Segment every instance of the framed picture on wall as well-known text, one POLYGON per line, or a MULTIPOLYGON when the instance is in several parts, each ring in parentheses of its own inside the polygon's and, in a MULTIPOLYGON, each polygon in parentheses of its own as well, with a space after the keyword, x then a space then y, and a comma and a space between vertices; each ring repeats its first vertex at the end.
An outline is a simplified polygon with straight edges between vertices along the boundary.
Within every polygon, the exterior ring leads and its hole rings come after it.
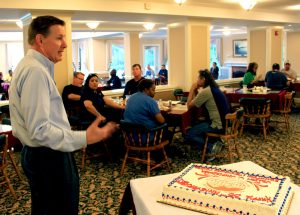
POLYGON ((233 40, 233 57, 247 57, 247 40, 245 39, 241 39, 243 40, 233 40))

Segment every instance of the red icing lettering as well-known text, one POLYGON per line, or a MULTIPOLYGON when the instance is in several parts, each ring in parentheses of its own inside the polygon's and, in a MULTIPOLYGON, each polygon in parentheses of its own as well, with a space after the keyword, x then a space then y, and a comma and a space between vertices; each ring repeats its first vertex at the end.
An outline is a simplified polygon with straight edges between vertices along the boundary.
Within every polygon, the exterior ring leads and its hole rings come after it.
POLYGON ((272 202, 271 197, 266 196, 264 197, 259 197, 251 196, 247 195, 246 198, 247 200, 254 201, 260 201, 270 203, 272 202))

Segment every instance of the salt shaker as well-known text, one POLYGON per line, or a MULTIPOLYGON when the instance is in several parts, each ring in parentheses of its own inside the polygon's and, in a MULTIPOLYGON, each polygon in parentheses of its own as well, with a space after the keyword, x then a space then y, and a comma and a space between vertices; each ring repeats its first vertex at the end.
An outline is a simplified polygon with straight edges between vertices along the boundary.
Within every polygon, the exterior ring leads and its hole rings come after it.
POLYGON ((168 102, 170 110, 172 106, 172 101, 170 100, 168 102))

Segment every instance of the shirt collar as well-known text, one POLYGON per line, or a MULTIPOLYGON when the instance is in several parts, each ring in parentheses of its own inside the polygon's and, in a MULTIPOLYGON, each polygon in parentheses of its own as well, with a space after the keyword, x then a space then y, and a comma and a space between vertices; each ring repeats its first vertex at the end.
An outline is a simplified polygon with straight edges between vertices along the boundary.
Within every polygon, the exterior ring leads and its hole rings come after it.
POLYGON ((54 63, 51 61, 49 59, 39 52, 33 49, 29 49, 27 53, 27 55, 32 56, 35 58, 47 68, 47 71, 49 71, 51 77, 54 79, 54 63))

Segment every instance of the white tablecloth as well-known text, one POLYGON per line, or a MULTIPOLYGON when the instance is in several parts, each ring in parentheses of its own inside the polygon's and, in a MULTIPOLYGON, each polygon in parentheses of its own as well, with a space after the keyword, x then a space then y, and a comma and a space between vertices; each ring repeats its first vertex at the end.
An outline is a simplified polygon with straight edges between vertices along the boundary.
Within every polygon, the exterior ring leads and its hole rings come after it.
POLYGON ((9 100, 4 100, 0 101, 0 107, 4 106, 9 105, 9 100))
MULTIPOLYGON (((162 192, 162 187, 164 183, 167 183, 179 173, 174 173, 176 174, 171 174, 146 178, 136 179, 130 181, 131 190, 137 214, 140 215, 146 215, 150 214, 161 215, 198 215, 203 213, 200 213, 187 210, 157 202, 162 192)), ((235 169, 236 170, 253 172, 261 174, 275 174, 254 163, 249 161, 245 161, 237 163, 225 165, 223 167, 235 169)), ((300 187, 293 185, 292 186, 294 189, 295 193, 289 210, 288 215, 295 215, 300 214, 300 187)))

